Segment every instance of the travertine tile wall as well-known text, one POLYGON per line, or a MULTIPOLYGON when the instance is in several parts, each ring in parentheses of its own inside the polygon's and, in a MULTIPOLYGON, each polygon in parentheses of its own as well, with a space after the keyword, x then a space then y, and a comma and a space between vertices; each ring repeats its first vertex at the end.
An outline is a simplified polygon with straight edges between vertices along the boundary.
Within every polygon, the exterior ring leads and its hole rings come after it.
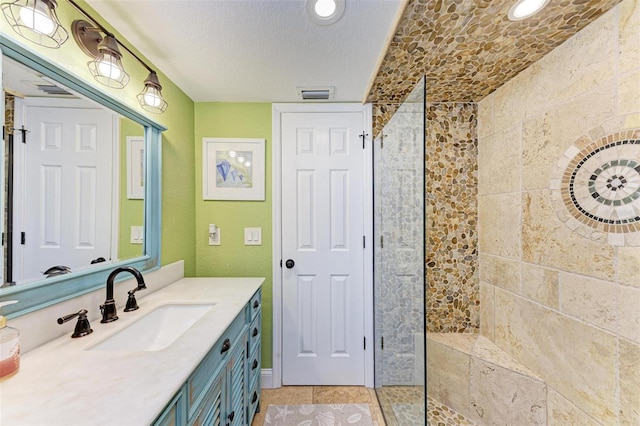
POLYGON ((587 424, 640 424, 640 247, 610 245, 606 240, 586 238, 568 227, 558 217, 552 206, 551 178, 554 168, 567 149, 581 136, 640 127, 640 1, 625 0, 549 54, 480 102, 478 123, 479 149, 479 197, 480 331, 499 346, 543 378, 548 385, 548 425, 587 424))

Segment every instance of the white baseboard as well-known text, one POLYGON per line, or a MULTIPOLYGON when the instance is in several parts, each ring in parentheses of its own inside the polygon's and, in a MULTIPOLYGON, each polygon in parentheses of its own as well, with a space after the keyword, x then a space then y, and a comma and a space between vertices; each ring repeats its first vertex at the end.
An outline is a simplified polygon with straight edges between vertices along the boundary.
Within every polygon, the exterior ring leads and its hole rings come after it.
POLYGON ((273 387, 273 370, 270 368, 266 369, 262 369, 261 372, 261 388, 264 389, 272 389, 273 387))

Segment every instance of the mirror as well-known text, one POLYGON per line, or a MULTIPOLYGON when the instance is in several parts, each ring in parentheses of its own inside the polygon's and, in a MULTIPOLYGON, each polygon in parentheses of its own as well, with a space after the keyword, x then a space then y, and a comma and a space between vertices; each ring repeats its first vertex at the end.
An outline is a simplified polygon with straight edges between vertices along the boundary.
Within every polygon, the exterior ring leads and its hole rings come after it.
POLYGON ((3 145, 0 151, 4 160, 1 165, 4 192, 0 191, 4 214, 0 216, 0 228, 3 232, 0 300, 20 300, 19 304, 5 307, 5 313, 12 317, 36 310, 104 286, 108 272, 119 266, 132 266, 144 272, 159 268, 161 231, 161 188, 160 184, 161 133, 165 128, 112 97, 96 89, 59 67, 0 34, 6 129, 3 145))
POLYGON ((91 268, 100 263, 113 263, 142 255, 143 216, 144 208, 142 151, 144 143, 144 130, 143 126, 84 97, 10 58, 2 57, 3 89, 5 96, 5 165, 3 178, 5 183, 4 212, 4 261, 0 271, 3 278, 3 287, 22 284, 91 268))

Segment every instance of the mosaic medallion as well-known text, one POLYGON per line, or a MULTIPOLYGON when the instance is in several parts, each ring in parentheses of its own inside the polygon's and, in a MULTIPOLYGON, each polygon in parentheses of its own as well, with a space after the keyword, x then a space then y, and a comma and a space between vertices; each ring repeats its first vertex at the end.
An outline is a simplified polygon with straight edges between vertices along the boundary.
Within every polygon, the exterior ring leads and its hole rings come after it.
POLYGON ((640 130, 636 129, 612 134, 595 141, 580 139, 567 150, 559 162, 551 186, 556 211, 563 222, 582 235, 601 241, 605 235, 608 243, 614 245, 640 245, 640 176, 640 130))

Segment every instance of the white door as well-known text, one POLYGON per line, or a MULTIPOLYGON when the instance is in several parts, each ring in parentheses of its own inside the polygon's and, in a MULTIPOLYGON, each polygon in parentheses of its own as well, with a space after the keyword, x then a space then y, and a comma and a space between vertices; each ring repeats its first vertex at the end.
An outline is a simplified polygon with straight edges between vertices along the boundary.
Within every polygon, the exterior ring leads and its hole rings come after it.
POLYGON ((63 100, 25 100, 24 111, 24 126, 29 131, 26 144, 20 144, 19 159, 16 165, 17 200, 15 208, 14 281, 19 282, 42 278, 42 272, 55 265, 65 265, 76 271, 89 267, 92 260, 102 256, 108 260, 112 255, 111 227, 112 223, 113 158, 115 150, 114 137, 115 118, 112 113, 100 109, 69 107, 70 103, 63 100))
POLYGON ((365 156, 360 135, 364 127, 364 114, 355 112, 343 113, 283 113, 281 118, 282 168, 282 330, 282 385, 363 385, 365 380, 364 313, 364 183, 365 156))

